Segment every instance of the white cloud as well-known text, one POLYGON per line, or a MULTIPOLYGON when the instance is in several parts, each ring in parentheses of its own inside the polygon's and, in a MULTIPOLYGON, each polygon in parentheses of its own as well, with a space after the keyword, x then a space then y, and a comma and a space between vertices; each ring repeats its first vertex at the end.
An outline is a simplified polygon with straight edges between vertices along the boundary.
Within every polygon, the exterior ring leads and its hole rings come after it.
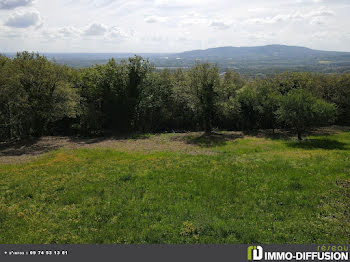
POLYGON ((311 19, 312 23, 316 23, 316 21, 320 21, 322 19, 316 19, 314 18, 326 17, 330 17, 335 15, 335 13, 331 10, 324 8, 326 7, 322 7, 315 10, 307 11, 303 10, 295 11, 291 13, 287 14, 278 14, 273 16, 265 17, 249 18, 251 19, 246 20, 246 23, 251 24, 272 24, 281 22, 302 20, 303 19, 311 19))
POLYGON ((79 28, 71 26, 56 28, 49 28, 45 27, 45 28, 41 30, 41 35, 46 38, 46 40, 50 41, 63 40, 72 40, 79 41, 83 39, 96 40, 96 39, 111 40, 125 40, 133 38, 133 31, 126 32, 118 27, 114 26, 109 26, 102 24, 97 23, 93 23, 85 27, 79 28))
POLYGON ((89 25, 84 32, 84 35, 89 36, 99 36, 103 35, 108 31, 107 27, 103 24, 98 23, 94 23, 90 25, 89 25))
POLYGON ((295 2, 300 3, 317 3, 315 4, 320 3, 324 2, 324 0, 323 0, 298 0, 295 2))
POLYGON ((9 27, 22 28, 26 28, 31 26, 35 26, 38 27, 42 24, 42 20, 40 14, 37 10, 33 9, 29 9, 31 10, 24 10, 16 11, 15 13, 11 14, 9 18, 6 20, 5 25, 9 27))
POLYGON ((279 14, 271 17, 269 17, 253 18, 246 20, 246 23, 251 24, 273 24, 275 23, 287 21, 287 20, 300 19, 300 16, 298 15, 283 15, 279 14))
POLYGON ((271 10, 270 8, 262 7, 258 7, 256 8, 252 8, 248 9, 248 12, 255 13, 263 13, 268 11, 272 11, 271 10))
POLYGON ((197 25, 204 24, 208 24, 208 20, 207 17, 200 14, 196 12, 190 12, 186 14, 179 17, 180 23, 179 22, 180 27, 185 27, 197 25))
POLYGON ((68 38, 76 37, 80 35, 81 34, 81 30, 78 29, 74 27, 70 26, 66 27, 62 27, 58 29, 58 33, 61 37, 68 38))
POLYGON ((221 21, 212 21, 210 25, 212 27, 216 29, 223 30, 227 29, 231 27, 231 23, 229 23, 221 21))
POLYGON ((107 38, 112 40, 114 39, 123 40, 130 39, 133 35, 131 31, 131 33, 127 33, 125 32, 121 29, 115 26, 114 26, 109 29, 107 34, 107 38))
POLYGON ((0 9, 15 9, 15 8, 23 6, 27 6, 33 3, 35 1, 33 0, 0 0, 0 9))
POLYGON ((315 18, 311 19, 310 24, 313 25, 324 25, 325 23, 324 19, 321 17, 313 17, 315 18))
POLYGON ((331 10, 327 9, 324 7, 321 8, 317 10, 312 11, 308 14, 307 15, 307 16, 314 17, 326 17, 333 16, 336 14, 331 10))
POLYGON ((235 0, 45 0, 0 0, 0 50, 27 50, 51 52, 98 52, 102 50, 106 52, 173 52, 214 47, 223 45, 242 46, 248 46, 266 44, 283 44, 300 45, 318 49, 339 50, 350 50, 350 40, 347 36, 350 21, 349 17, 350 9, 349 0, 268 0, 264 1, 258 0, 245 1, 235 0), (320 31, 333 37, 312 37, 313 33, 320 31), (29 7, 35 2, 35 11, 29 7))
POLYGON ((190 0, 192 1, 184 0, 154 0, 155 4, 157 7, 168 8, 188 8, 192 6, 195 6, 201 3, 201 1, 199 0, 190 0))
POLYGON ((155 23, 164 22, 168 19, 166 17, 154 16, 150 16, 145 18, 145 22, 150 23, 155 23))
POLYGON ((41 31, 41 35, 45 41, 53 41, 57 40, 60 36, 56 30, 44 29, 41 31))
POLYGON ((22 38, 24 36, 23 32, 18 32, 14 30, 4 27, 0 27, 0 38, 5 39, 3 38, 8 39, 15 39, 22 38))

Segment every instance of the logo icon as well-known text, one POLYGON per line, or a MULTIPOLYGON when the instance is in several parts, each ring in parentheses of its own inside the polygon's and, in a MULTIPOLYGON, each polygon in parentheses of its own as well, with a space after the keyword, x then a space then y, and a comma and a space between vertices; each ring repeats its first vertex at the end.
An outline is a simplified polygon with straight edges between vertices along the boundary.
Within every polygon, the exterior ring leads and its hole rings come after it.
POLYGON ((249 246, 247 250, 248 254, 248 260, 251 261, 251 260, 255 261, 262 260, 263 258, 263 248, 260 246, 249 246))

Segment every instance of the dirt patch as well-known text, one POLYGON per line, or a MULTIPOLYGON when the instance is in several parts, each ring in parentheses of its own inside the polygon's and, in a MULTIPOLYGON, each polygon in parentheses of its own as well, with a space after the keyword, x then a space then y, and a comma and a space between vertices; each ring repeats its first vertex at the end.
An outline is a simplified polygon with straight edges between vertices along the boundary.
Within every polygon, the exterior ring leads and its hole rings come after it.
POLYGON ((350 132, 350 127, 348 126, 332 126, 328 127, 322 127, 315 129, 314 129, 309 133, 315 135, 321 135, 319 136, 325 135, 338 134, 344 132, 350 132))
POLYGON ((118 137, 102 138, 87 138, 65 137, 50 137, 50 136, 18 142, 0 144, 0 164, 6 164, 26 162, 37 158, 50 151, 62 148, 72 149, 87 148, 110 148, 125 152, 155 152, 159 151, 178 152, 182 152, 190 154, 203 154, 212 155, 217 153, 202 148, 197 145, 187 143, 187 137, 200 136, 200 133, 186 133, 184 134, 176 134, 154 135, 147 137, 122 138, 118 137))
POLYGON ((81 139, 66 137, 52 137, 48 136, 37 139, 30 139, 17 142, 7 143, 0 144, 0 163, 13 163, 24 162, 32 160, 50 151, 55 150, 61 148, 76 148, 85 147, 96 144, 96 145, 107 141, 100 139, 81 139))
MULTIPOLYGON (((18 163, 30 161, 50 151, 62 148, 74 149, 83 148, 110 148, 126 152, 154 152, 158 151, 175 152, 180 152, 194 155, 198 154, 213 155, 218 154, 213 148, 223 145, 234 140, 246 137, 256 137, 275 138, 277 139, 289 137, 294 137, 295 135, 283 130, 276 130, 274 134, 269 130, 261 130, 247 133, 241 132, 219 132, 207 137, 200 132, 174 133, 150 135, 143 135, 123 137, 95 138, 59 137, 49 137, 51 136, 11 143, 0 143, 0 164, 13 163, 18 163)), ((316 134, 334 133, 350 131, 350 128, 340 127, 328 127, 315 130, 312 132, 316 134)))

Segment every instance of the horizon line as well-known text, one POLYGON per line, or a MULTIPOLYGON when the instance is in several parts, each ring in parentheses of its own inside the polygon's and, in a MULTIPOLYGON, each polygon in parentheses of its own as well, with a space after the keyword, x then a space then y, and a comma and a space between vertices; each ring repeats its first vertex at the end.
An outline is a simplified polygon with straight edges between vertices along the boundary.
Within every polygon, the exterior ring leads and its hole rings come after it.
POLYGON ((262 47, 273 46, 296 47, 309 49, 314 51, 333 52, 346 53, 350 53, 350 51, 342 51, 315 49, 309 47, 296 45, 276 44, 268 44, 266 45, 243 46, 221 46, 211 47, 203 49, 194 49, 182 51, 174 52, 134 52, 130 51, 118 52, 92 52, 88 51, 86 52, 78 51, 74 52, 52 51, 36 51, 30 50, 12 51, 8 51, 4 52, 0 51, 0 54, 14 54, 23 52, 47 54, 130 54, 139 55, 146 54, 169 55, 180 54, 188 52, 199 51, 204 51, 212 49, 223 48, 247 48, 262 47))
POLYGON ((204 51, 212 49, 223 48, 254 48, 259 47, 276 46, 293 47, 304 48, 316 51, 335 52, 346 53, 350 53, 350 51, 330 50, 314 49, 309 47, 296 45, 276 44, 269 44, 265 45, 243 46, 221 46, 211 47, 203 49, 194 49, 182 51, 172 52, 134 52, 130 51, 116 52, 102 52, 78 51, 74 52, 52 51, 37 51, 29 50, 13 51, 1 52, 0 50, 0 54, 15 54, 19 52, 41 53, 44 54, 137 54, 156 54, 160 55, 165 54, 163 55, 170 54, 179 54, 187 52, 198 51, 204 51))

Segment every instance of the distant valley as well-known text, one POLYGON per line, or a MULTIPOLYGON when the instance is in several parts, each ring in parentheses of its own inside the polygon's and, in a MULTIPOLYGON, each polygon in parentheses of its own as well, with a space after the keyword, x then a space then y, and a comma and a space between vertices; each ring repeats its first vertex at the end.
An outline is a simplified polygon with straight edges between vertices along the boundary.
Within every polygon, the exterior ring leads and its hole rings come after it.
MULTIPOLYGON (((119 61, 135 55, 139 55, 150 60, 154 64, 157 69, 169 68, 174 69, 181 67, 186 69, 199 62, 207 62, 216 63, 222 72, 231 69, 250 76, 268 75, 285 71, 318 72, 323 73, 341 73, 350 72, 350 52, 339 52, 315 50, 304 47, 280 45, 265 45, 267 46, 245 47, 220 47, 203 50, 196 50, 179 53, 78 53, 44 53, 48 58, 54 60, 58 63, 77 68, 106 63, 110 58, 114 58, 119 61)), ((15 53, 6 53, 5 56, 14 57, 15 53)))

